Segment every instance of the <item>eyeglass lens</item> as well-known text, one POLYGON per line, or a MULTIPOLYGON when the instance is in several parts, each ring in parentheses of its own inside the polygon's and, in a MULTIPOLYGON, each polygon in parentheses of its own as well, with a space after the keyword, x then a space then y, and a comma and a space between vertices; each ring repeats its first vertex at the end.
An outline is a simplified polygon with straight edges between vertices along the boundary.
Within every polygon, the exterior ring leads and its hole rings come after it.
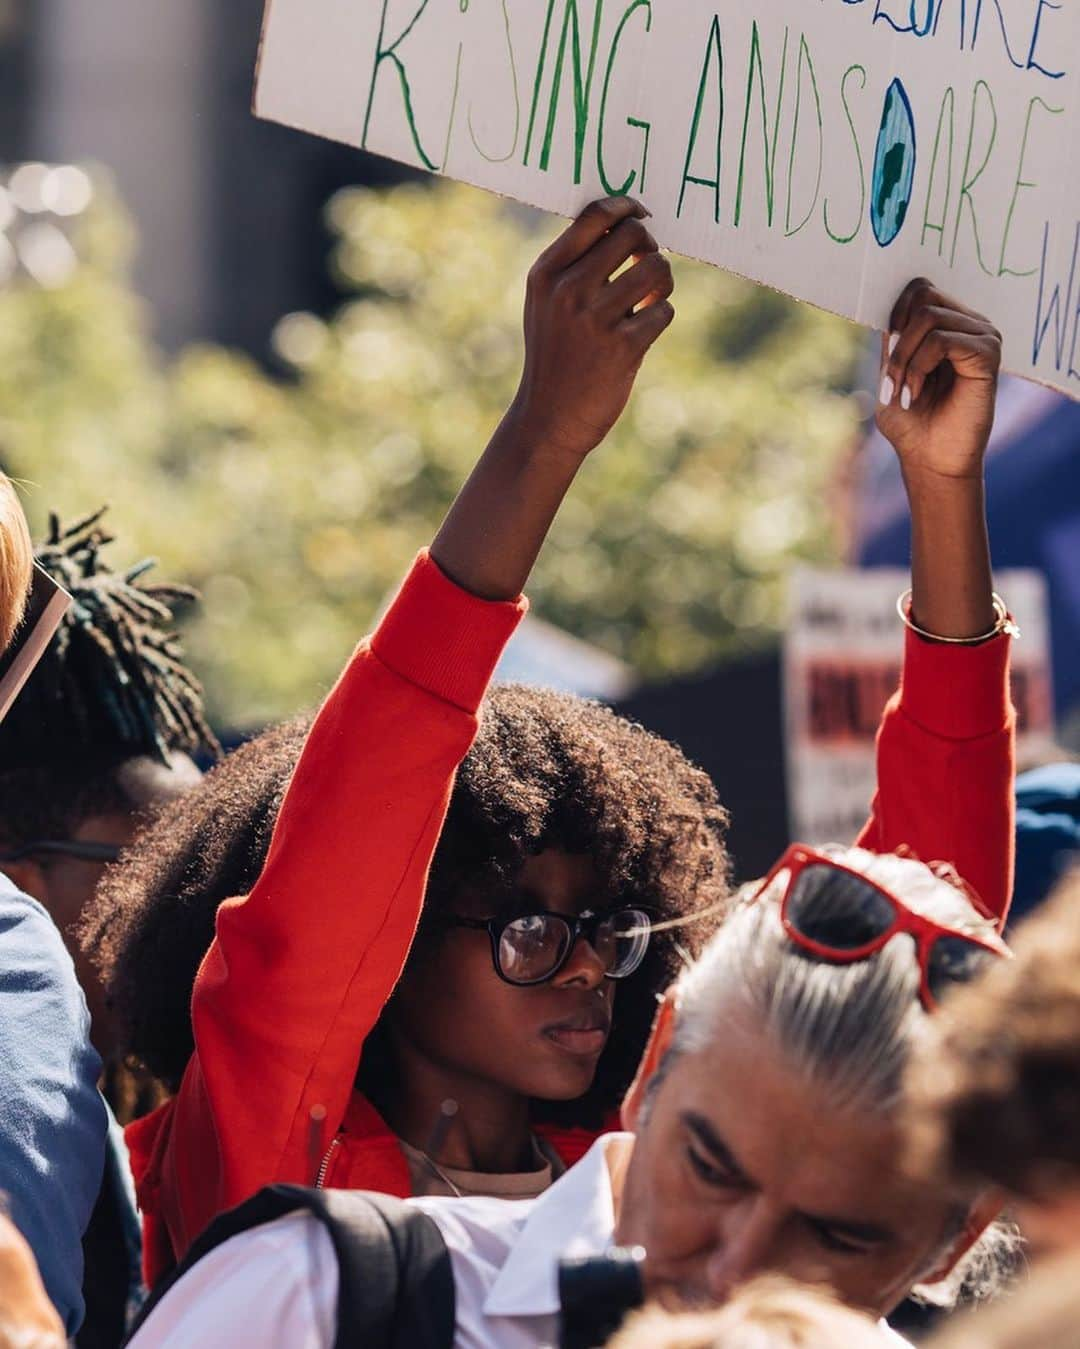
POLYGON ((787 905, 787 921, 801 934, 817 944, 838 951, 857 950, 882 937, 895 924, 896 912, 885 896, 873 886, 846 872, 823 864, 810 864, 800 872, 789 894, 787 905))
MULTIPOLYGON (((503 928, 498 945, 500 969, 505 979, 522 983, 540 982, 556 971, 568 953, 573 937, 573 928, 570 920, 552 914, 534 914, 515 919, 503 928)), ((626 977, 638 967, 648 946, 650 931, 649 920, 643 912, 628 909, 617 911, 593 925, 590 941, 607 975, 617 978, 626 977)))
POLYGON ((934 941, 927 963, 926 975, 928 988, 935 1002, 939 1002, 950 984, 967 982, 975 978, 995 958, 992 952, 960 936, 942 935, 934 941))
POLYGON ((549 915, 535 914, 515 919, 503 928, 499 941, 499 964, 504 977, 515 982, 528 983, 541 980, 557 968, 567 952, 571 938, 571 930, 568 924, 549 915))

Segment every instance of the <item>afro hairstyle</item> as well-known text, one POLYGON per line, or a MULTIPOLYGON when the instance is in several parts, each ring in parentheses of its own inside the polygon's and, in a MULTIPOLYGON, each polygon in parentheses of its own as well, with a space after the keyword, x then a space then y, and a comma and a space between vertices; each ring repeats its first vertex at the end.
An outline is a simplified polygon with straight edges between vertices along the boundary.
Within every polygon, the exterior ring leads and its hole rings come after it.
MULTIPOLYGON (((591 855, 611 902, 641 904, 658 920, 686 918, 699 910, 720 908, 729 890, 724 814, 711 780, 672 745, 597 703, 558 692, 511 685, 494 688, 486 700, 478 736, 459 772, 431 870, 419 940, 437 941, 438 919, 464 890, 501 911, 527 858, 548 849, 591 855)), ((222 900, 250 891, 264 862, 276 816, 311 722, 302 718, 266 732, 227 757, 194 791, 163 807, 105 879, 83 922, 82 938, 103 976, 122 1027, 126 1051, 174 1091, 194 1050, 189 1006, 196 972, 213 938, 215 913, 222 900)), ((596 1126, 621 1100, 641 1057, 660 995, 718 922, 715 916, 656 934, 641 968, 621 986, 613 1033, 588 1099, 565 1108, 543 1104, 545 1117, 596 1126)), ((377 1031, 365 1046, 360 1081, 387 1049, 377 1031)))

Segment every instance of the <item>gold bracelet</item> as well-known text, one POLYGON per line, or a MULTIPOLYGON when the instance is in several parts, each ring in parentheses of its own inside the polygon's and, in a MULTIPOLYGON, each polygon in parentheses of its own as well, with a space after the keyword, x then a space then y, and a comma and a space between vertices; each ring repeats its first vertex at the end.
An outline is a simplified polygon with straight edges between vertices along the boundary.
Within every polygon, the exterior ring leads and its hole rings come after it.
POLYGON ((916 625, 910 617, 912 590, 908 589, 899 596, 897 603, 897 611, 904 625, 924 639, 938 643, 970 646, 982 644, 1004 633, 1015 639, 1019 639, 1021 635, 1019 627, 1012 618, 1004 601, 996 592, 992 594, 992 601, 996 616, 996 623, 992 629, 981 635, 970 637, 947 637, 932 633, 916 625))

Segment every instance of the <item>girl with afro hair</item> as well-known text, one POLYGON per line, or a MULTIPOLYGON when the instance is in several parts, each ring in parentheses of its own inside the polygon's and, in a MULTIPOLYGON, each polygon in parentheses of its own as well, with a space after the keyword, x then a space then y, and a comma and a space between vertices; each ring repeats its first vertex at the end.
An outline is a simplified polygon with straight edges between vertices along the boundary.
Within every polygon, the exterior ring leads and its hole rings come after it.
MULTIPOLYGON (((711 783, 673 747, 589 701, 515 686, 484 692, 524 605, 518 596, 556 510, 583 460, 619 416, 644 352, 670 319, 670 273, 632 202, 590 206, 532 269, 526 303, 526 366, 519 395, 439 533, 314 720, 281 726, 236 752, 184 801, 159 815, 110 877, 83 932, 109 983, 132 1052, 177 1093, 171 1102, 129 1129, 151 1284, 171 1267, 214 1216, 274 1181, 409 1194, 536 1196, 609 1125, 637 1065, 659 1000, 681 963, 708 936, 727 895, 724 815, 711 783)), ((881 791, 860 843, 882 852, 900 845, 971 868, 1004 905, 1011 743, 1001 646, 941 648, 910 635, 905 691, 888 710, 880 744, 881 791), (980 801, 958 799, 956 778, 979 779, 980 801), (956 649, 965 659, 944 682, 939 653, 956 649)))

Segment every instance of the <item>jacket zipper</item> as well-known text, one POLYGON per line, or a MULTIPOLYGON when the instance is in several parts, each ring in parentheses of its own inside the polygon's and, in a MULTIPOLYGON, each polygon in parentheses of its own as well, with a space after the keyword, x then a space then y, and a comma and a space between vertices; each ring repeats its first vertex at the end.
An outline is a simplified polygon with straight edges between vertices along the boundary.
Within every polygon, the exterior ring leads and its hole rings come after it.
POLYGON ((318 1170, 315 1182, 315 1189, 325 1189, 325 1184, 333 1157, 341 1145, 340 1140, 335 1137, 331 1142, 318 1170))

